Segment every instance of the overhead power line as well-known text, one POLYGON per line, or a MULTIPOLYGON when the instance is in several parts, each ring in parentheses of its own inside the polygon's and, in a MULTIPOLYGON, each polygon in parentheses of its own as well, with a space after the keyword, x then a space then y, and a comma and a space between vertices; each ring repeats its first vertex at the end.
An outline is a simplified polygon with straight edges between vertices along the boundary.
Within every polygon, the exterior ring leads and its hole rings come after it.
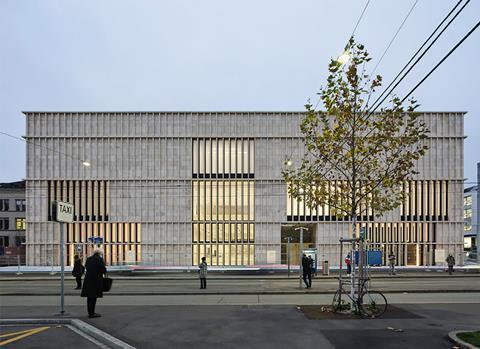
MULTIPOLYGON (((347 44, 345 47, 345 50, 347 50, 351 38, 353 38, 359 25, 361 22, 367 9, 370 2, 370 0, 367 0, 363 9, 358 19, 350 36, 348 39, 347 44)), ((319 96, 319 98, 314 108, 316 110, 318 106, 321 101, 321 96, 319 96)))
POLYGON ((31 145, 46 149, 53 152, 70 158, 74 160, 79 162, 84 163, 86 159, 80 159, 73 156, 64 152, 45 146, 29 140, 25 138, 16 136, 2 131, 0 131, 0 134, 2 134, 11 138, 22 141, 28 144, 33 144, 31 145))
POLYGON ((371 75, 373 76, 378 66, 379 66, 383 59, 386 54, 398 35, 405 23, 408 18, 413 11, 419 0, 415 0, 414 4, 412 6, 402 22, 394 35, 380 58, 372 71, 371 75))
POLYGON ((370 2, 370 0, 367 0, 367 1, 364 7, 362 12, 357 21, 355 26, 349 39, 353 37, 361 21, 362 20, 368 6, 370 2))
POLYGON ((403 103, 422 83, 442 64, 461 44, 480 26, 480 21, 458 42, 439 62, 438 62, 422 80, 403 98, 401 102, 403 103))
POLYGON ((372 105, 372 112, 374 112, 388 97, 393 91, 418 63, 425 55, 435 43, 442 35, 445 31, 464 9, 468 4, 471 1, 469 0, 465 3, 454 16, 440 32, 409 68, 410 64, 421 51, 423 48, 430 40, 460 4, 463 0, 460 0, 445 17, 432 33, 415 53, 412 57, 387 87, 380 95, 375 101, 372 105), (404 71, 409 67, 408 69, 399 80, 395 82, 404 71), (392 87, 393 83, 395 85, 392 87))

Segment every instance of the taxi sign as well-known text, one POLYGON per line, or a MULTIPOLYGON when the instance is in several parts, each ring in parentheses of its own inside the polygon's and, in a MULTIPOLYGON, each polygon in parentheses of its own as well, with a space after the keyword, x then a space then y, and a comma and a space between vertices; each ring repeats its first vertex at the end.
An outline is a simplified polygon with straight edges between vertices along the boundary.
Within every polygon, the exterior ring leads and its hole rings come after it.
POLYGON ((64 222, 69 223, 73 222, 74 218, 74 205, 65 202, 55 201, 52 204, 52 211, 53 215, 52 219, 59 222, 64 222))

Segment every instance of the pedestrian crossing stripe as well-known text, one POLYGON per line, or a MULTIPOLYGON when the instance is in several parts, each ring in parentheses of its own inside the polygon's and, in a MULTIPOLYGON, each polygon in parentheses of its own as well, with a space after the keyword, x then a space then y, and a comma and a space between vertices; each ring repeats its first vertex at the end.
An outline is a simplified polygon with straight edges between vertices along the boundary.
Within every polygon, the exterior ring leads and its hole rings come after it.
POLYGON ((50 328, 51 327, 37 327, 39 328, 34 328, 32 329, 14 332, 0 335, 0 338, 5 338, 15 336, 15 337, 0 342, 0 346, 2 346, 19 340, 24 338, 44 331, 50 328))

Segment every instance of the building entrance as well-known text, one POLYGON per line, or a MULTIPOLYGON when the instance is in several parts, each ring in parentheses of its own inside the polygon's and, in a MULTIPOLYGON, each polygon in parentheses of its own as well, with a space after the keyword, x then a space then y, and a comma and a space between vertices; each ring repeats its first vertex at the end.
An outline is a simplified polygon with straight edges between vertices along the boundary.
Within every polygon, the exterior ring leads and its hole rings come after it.
POLYGON ((290 265, 300 265, 300 231, 294 229, 300 226, 303 226, 309 229, 303 231, 303 249, 311 248, 315 248, 315 237, 316 233, 314 224, 304 224, 300 225, 294 224, 286 224, 281 226, 281 264, 288 264, 288 237, 292 238, 290 239, 290 265))
POLYGON ((418 265, 417 260, 417 255, 418 251, 417 245, 410 244, 408 245, 407 246, 407 263, 405 263, 409 266, 416 266, 418 265))

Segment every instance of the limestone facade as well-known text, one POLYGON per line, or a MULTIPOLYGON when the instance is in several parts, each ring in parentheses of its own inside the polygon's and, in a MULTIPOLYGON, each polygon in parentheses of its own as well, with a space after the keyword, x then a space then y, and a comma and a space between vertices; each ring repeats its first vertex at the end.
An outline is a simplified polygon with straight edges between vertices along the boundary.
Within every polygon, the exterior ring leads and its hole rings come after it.
MULTIPOLYGON (((260 265, 285 263, 285 235, 297 225, 309 226, 311 234, 308 247, 318 248, 318 256, 336 266, 340 258, 338 238, 348 235, 349 223, 320 217, 323 213, 290 206, 280 172, 286 158, 299 159, 304 152, 299 126, 302 112, 25 112, 27 129, 27 229, 26 233, 27 265, 59 264, 59 224, 51 221, 50 204, 52 200, 69 201, 75 205, 75 222, 67 227, 67 263, 71 264, 75 253, 88 254, 93 246, 90 236, 103 237, 106 258, 109 264, 134 263, 168 266, 183 266, 196 264, 200 254, 209 254, 210 264, 227 265, 260 265), (209 148, 212 164, 200 175, 193 173, 198 161, 206 162, 195 143, 209 148), (209 206, 203 219, 194 216, 198 203, 193 197, 197 190, 202 205, 209 206), (229 161, 238 155, 237 170, 226 169, 227 147, 231 154, 234 146, 237 153, 228 157, 229 161), (204 199, 206 191, 212 192, 210 201, 204 199), (90 163, 89 168, 82 165, 84 159, 90 163), (246 216, 239 215, 247 210, 252 214, 246 216), (229 197, 225 200, 228 185, 229 197)), ((431 150, 416 165, 419 174, 407 184, 408 190, 416 195, 406 206, 375 219, 360 223, 366 227, 373 247, 397 253, 399 265, 428 265, 443 262, 444 254, 453 253, 460 264, 463 259, 463 112, 423 112, 422 116, 431 130, 428 142, 431 150)))

